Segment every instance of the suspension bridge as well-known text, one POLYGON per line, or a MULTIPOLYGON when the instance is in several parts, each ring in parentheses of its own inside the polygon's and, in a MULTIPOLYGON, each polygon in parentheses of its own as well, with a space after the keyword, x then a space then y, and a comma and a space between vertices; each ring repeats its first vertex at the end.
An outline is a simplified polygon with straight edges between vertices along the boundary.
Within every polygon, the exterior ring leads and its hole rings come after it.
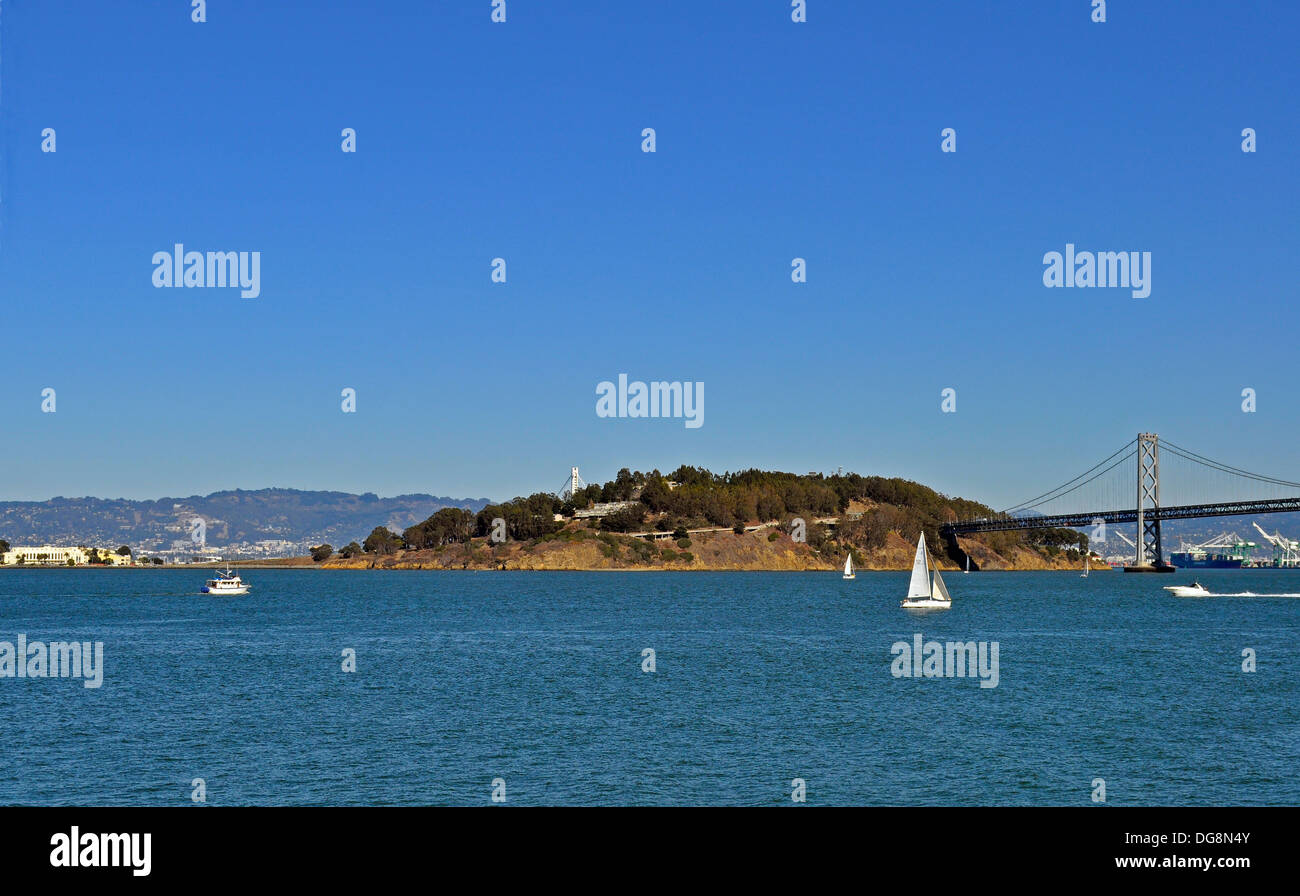
POLYGON ((1109 525, 1136 524, 1138 537, 1134 564, 1125 571, 1162 572, 1174 570, 1164 559, 1161 538, 1161 521, 1168 520, 1300 511, 1300 483, 1263 475, 1209 459, 1150 433, 1142 433, 1095 466, 1058 487, 990 517, 960 521, 944 526, 945 536, 995 531, 1095 527, 1102 523, 1109 525), (1160 470, 1164 451, 1164 479, 1160 470))

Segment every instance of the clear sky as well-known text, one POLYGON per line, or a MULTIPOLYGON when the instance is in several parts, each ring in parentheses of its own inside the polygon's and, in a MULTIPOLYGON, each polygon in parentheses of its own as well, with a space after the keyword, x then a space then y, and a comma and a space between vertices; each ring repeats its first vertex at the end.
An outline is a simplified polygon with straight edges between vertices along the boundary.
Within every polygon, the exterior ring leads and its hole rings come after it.
POLYGON ((206 23, 192 23, 189 0, 110 3, 0 0, 0 498, 151 497, 270 486, 503 498, 558 487, 575 463, 589 482, 611 479, 618 468, 849 470, 908 478, 1005 507, 1071 478, 1144 429, 1236 465, 1290 478, 1300 476, 1296 375, 1300 5, 1290 2, 1110 2, 1104 25, 1091 22, 1091 2, 808 2, 808 22, 792 24, 787 0, 508 1, 506 24, 491 23, 491 1, 387 2, 209 0, 206 23), (201 251, 260 251, 261 295, 242 299, 236 289, 154 289, 152 256, 179 243, 201 251), (628 377, 705 383, 704 421, 597 418, 596 383, 628 377), (1044 253, 1082 250, 1152 252, 1152 292, 1044 287, 1044 253), (791 282, 792 258, 807 259, 807 283, 791 282), (490 282, 494 257, 507 260, 507 283, 490 282), (956 389, 957 413, 941 413, 942 389, 956 389), (357 153, 341 152, 342 129, 356 129, 357 153), (356 389, 356 414, 341 411, 341 389, 356 389), (940 132, 955 128, 957 153, 942 153, 940 132), (1257 153, 1241 152, 1245 127, 1257 130, 1257 153), (645 127, 657 129, 656 153, 641 152, 645 127), (1240 410, 1245 387, 1257 390, 1257 412, 1240 410), (42 153, 42 129, 56 130, 56 153, 42 153), (44 388, 55 388, 56 411, 42 413, 44 388))

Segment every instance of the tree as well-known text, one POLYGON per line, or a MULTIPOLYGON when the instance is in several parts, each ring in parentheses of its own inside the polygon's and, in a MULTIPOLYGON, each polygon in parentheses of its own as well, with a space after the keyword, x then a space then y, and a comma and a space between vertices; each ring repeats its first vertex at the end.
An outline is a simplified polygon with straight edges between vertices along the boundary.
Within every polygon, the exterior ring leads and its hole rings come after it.
POLYGON ((8 552, 11 546, 6 540, 0 538, 0 553, 8 552))
POLYGON ((473 525, 470 533, 479 537, 490 536, 494 533, 496 519, 505 520, 507 537, 517 540, 526 540, 549 535, 563 527, 563 523, 554 520, 554 514, 562 512, 566 504, 551 494, 537 493, 526 498, 518 497, 502 504, 488 505, 472 519, 473 525))
POLYGON ((629 532, 638 530, 643 524, 646 509, 643 505, 638 504, 622 509, 602 518, 600 528, 607 531, 616 532, 629 532))
POLYGON ((352 541, 338 551, 341 558, 348 559, 359 554, 363 553, 363 548, 356 541, 352 541))
POLYGON ((643 488, 639 500, 656 513, 664 511, 670 506, 671 498, 671 491, 660 477, 652 476, 643 488))
POLYGON ((631 471, 627 468, 623 468, 618 471, 611 491, 614 493, 614 500, 621 501, 629 501, 635 486, 635 481, 631 471))
POLYGON ((128 546, 124 545, 117 548, 116 554, 120 556, 132 556, 132 549, 128 546))
POLYGON ((311 557, 314 562, 321 562, 329 558, 334 552, 332 546, 328 544, 322 544, 311 549, 311 557))
POLYGON ((476 522, 474 514, 462 508, 448 507, 439 510, 423 522, 405 529, 403 539, 410 550, 417 550, 435 548, 451 543, 468 541, 474 534, 476 522))
POLYGON ((381 555, 393 554, 403 546, 402 538, 383 526, 377 526, 366 538, 363 543, 363 548, 366 553, 373 553, 381 555))

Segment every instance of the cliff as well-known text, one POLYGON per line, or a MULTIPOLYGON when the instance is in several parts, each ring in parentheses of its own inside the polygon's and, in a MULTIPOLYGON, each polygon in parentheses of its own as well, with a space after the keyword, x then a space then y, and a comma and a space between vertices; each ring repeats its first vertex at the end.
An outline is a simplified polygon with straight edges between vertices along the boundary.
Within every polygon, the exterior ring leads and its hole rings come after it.
MULTIPOLYGON (((843 567, 843 549, 820 552, 773 527, 738 534, 728 531, 696 533, 681 542, 665 539, 651 542, 643 538, 597 531, 572 522, 559 532, 546 538, 492 545, 483 539, 426 550, 400 550, 386 555, 362 554, 347 559, 336 556, 316 565, 307 558, 296 558, 292 564, 334 569, 463 569, 574 570, 831 571, 843 567)), ((958 543, 972 555, 972 567, 984 570, 1075 570, 1082 562, 1058 551, 1053 557, 1045 549, 1017 546, 996 551, 978 538, 961 538, 958 543)), ((890 531, 882 547, 872 550, 855 550, 855 565, 864 570, 910 570, 916 543, 890 531)), ((942 545, 930 545, 941 570, 956 570, 960 566, 940 554, 942 545)))

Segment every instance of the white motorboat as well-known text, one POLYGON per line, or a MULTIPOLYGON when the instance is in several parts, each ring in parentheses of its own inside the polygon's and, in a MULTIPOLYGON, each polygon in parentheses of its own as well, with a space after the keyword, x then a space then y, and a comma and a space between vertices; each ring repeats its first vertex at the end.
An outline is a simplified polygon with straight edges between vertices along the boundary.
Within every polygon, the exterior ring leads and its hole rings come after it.
POLYGON ((918 543, 907 596, 901 603, 902 608, 915 609, 929 609, 950 608, 951 599, 939 571, 931 567, 923 530, 918 543))
POLYGON ((1210 591, 1197 582, 1193 582, 1191 586, 1164 586, 1164 590, 1170 590, 1173 596, 1182 597, 1204 597, 1213 596, 1210 591))
POLYGON ((850 552, 846 559, 842 578, 846 580, 851 580, 855 579, 855 575, 852 564, 852 557, 850 552))
POLYGON ((201 592, 207 594, 235 596, 248 593, 251 587, 242 581, 239 575, 234 573, 228 567, 224 573, 218 571, 215 577, 207 581, 201 592))

